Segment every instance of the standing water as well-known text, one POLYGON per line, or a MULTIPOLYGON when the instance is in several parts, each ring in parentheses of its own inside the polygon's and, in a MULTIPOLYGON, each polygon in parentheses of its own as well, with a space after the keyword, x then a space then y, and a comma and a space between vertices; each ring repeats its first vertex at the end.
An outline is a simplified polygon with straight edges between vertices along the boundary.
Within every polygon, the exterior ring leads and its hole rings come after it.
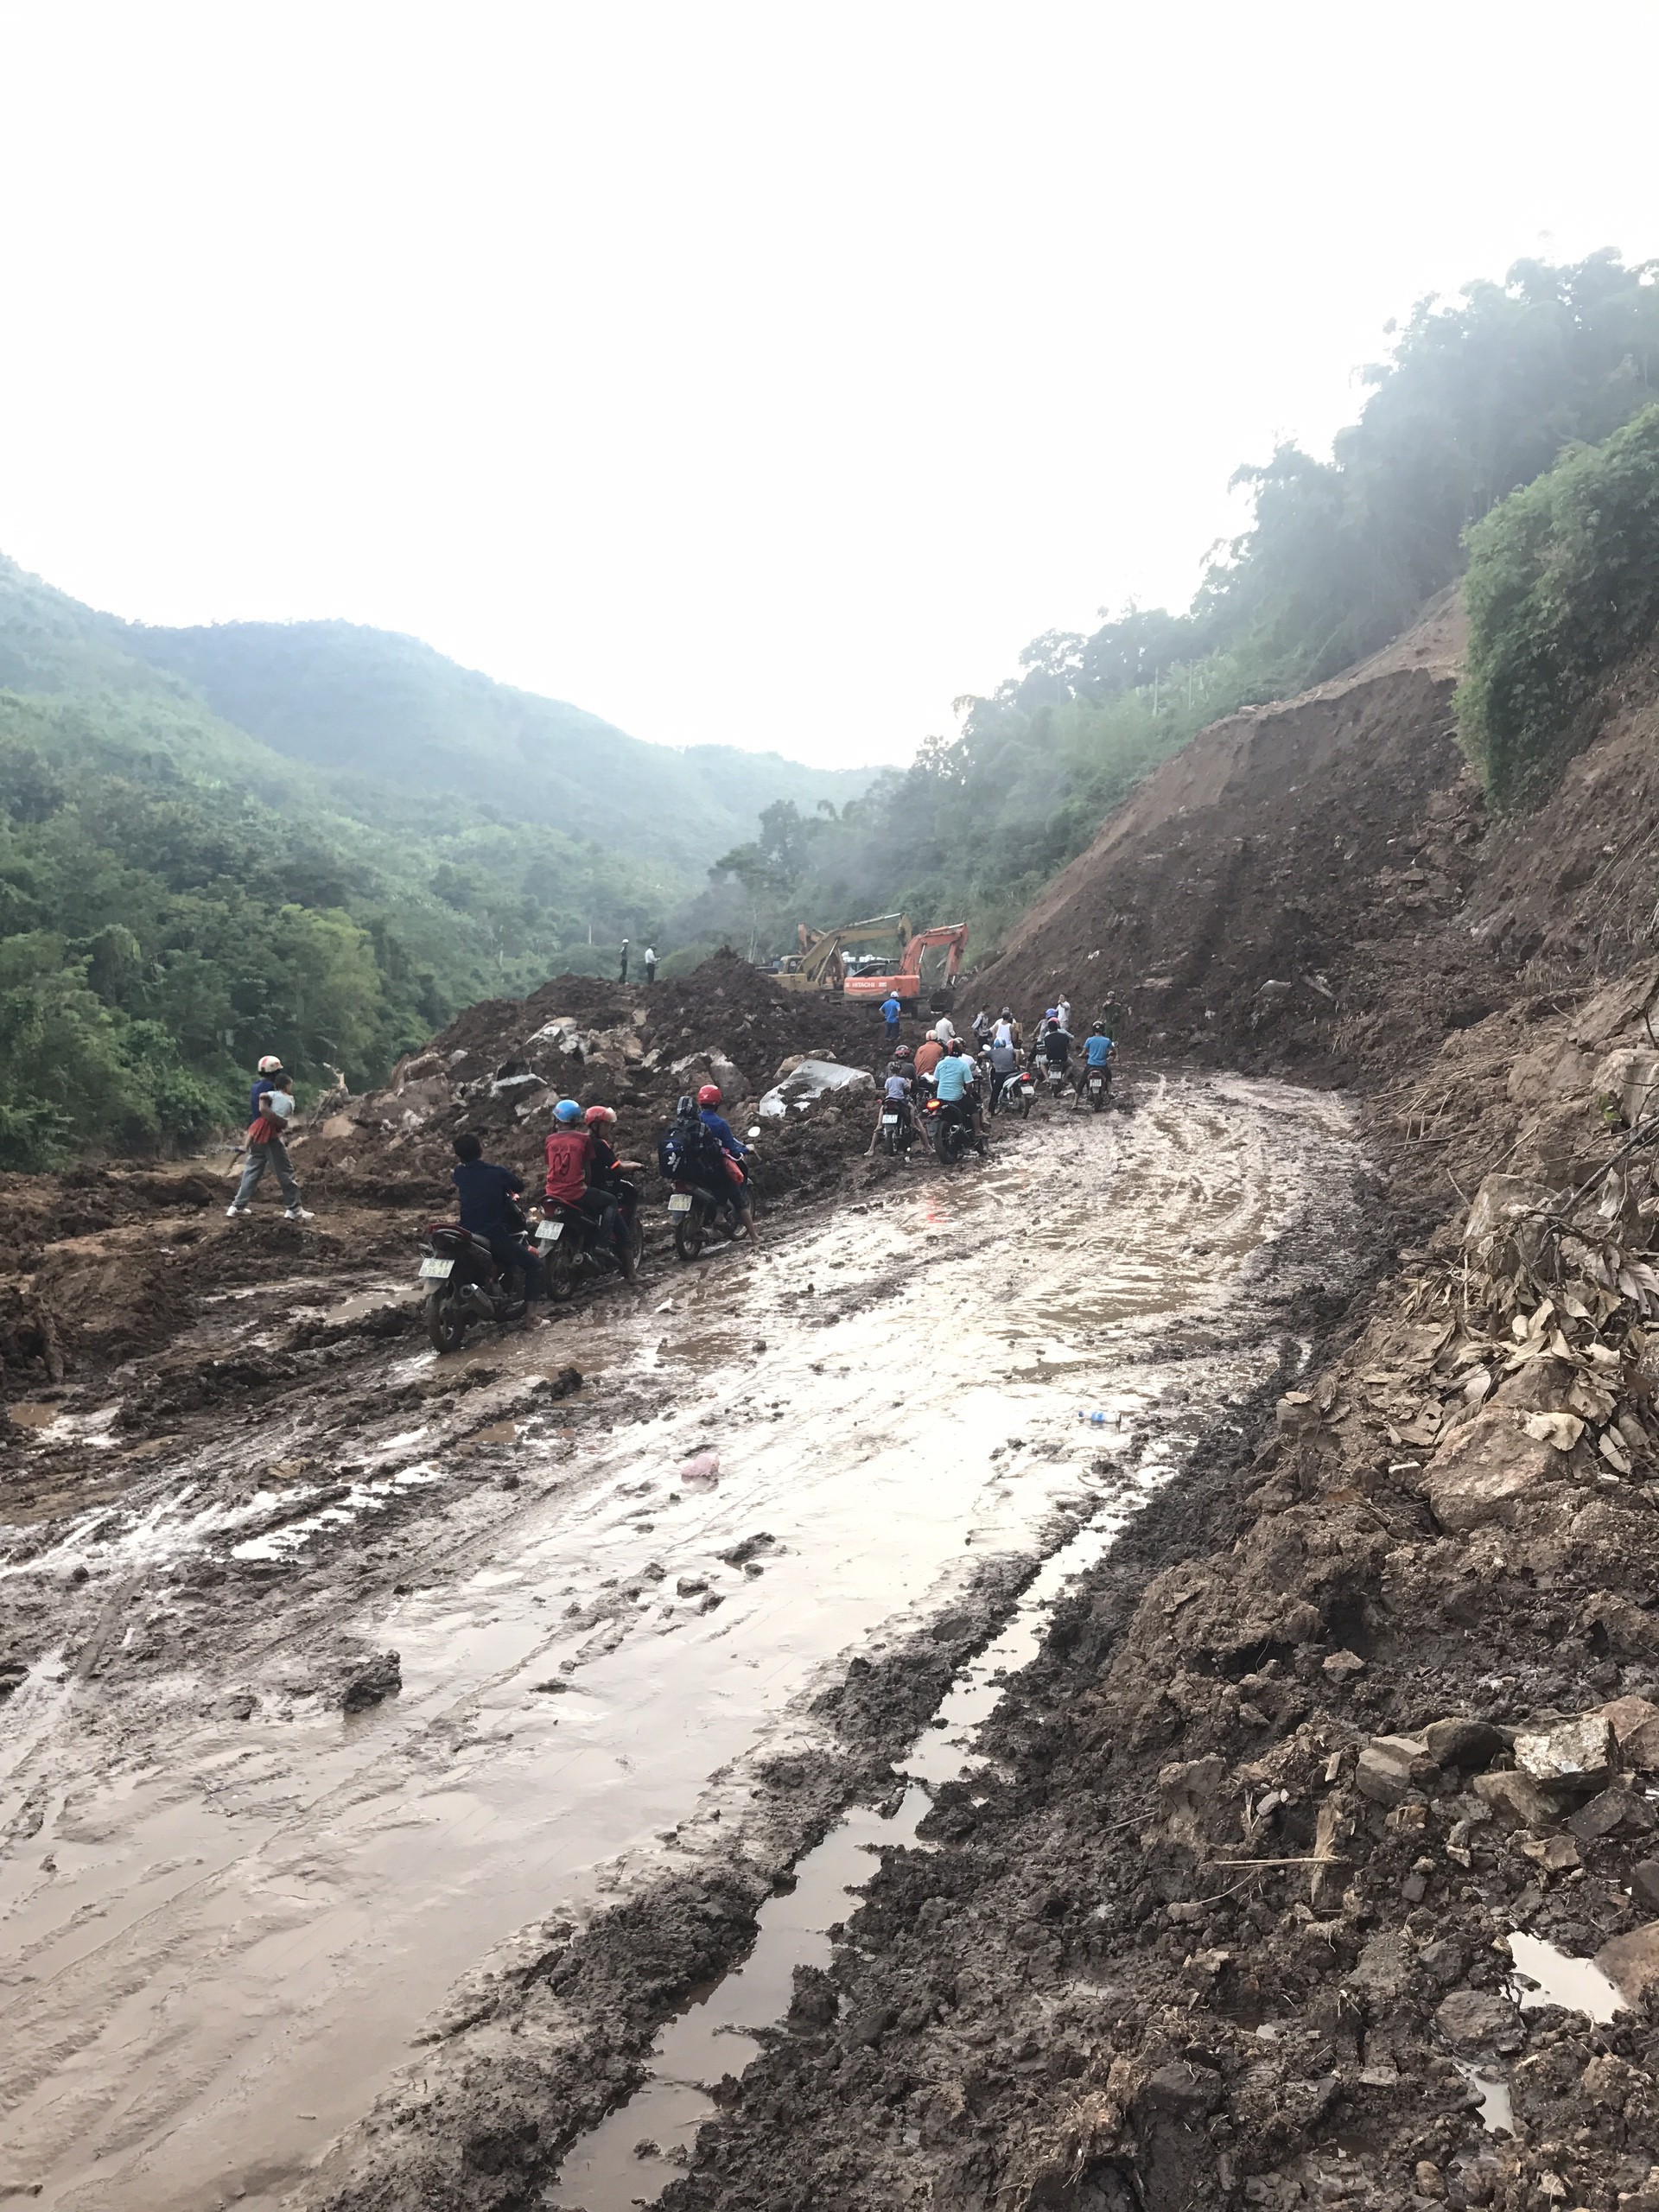
MULTIPOLYGON (((100 1509, 14 1571, 60 1576, 82 1562, 111 1583, 194 1554, 303 1560, 311 1592, 334 1577, 333 1628, 402 1656, 402 1694, 349 1717, 305 1693, 302 1656, 231 1602, 197 1639, 195 1665, 112 1713, 95 1681, 43 1678, 0 1773, 0 1824, 21 1807, 27 1843, 0 1860, 9 2035, 0 2072, 11 2180, 65 2212, 170 2212, 276 2206, 398 2076, 423 2025, 454 2016, 446 1995, 527 1927, 582 1919, 736 1832, 757 1765, 827 1743, 814 1700, 857 1654, 890 1650, 949 1606, 987 1557, 1028 1557, 1085 1518, 1090 1529, 1033 1592, 1011 1633, 1029 1639, 1047 1593, 1171 1471, 1196 1438, 1295 1354, 1274 1317, 1299 1289, 1339 1282, 1360 1254, 1359 1154, 1343 1102, 1269 1084, 1198 1079, 1160 1085, 1133 1115, 1039 1117, 951 1178, 918 1168, 870 1204, 601 1301, 556 1332, 608 1427, 548 1413, 501 1440, 517 1486, 488 1518, 430 1414, 411 1430, 406 1395, 361 1407, 360 1475, 255 1538, 213 1498, 207 1463, 135 1514, 100 1509), (399 1528, 402 1595, 365 1609, 350 1569, 383 1513, 399 1528), (704 1451, 720 1455, 713 1480, 682 1483, 678 1470, 704 1451), (248 1693, 230 1720, 219 1703, 228 1685, 248 1693)), ((904 1840, 1011 1657, 999 1649, 970 1670, 909 1765, 917 1784, 893 1819, 856 1812, 767 1908, 754 1955, 664 2044, 661 2116, 626 2121, 629 2140, 684 2141, 706 2078, 743 2063, 742 2030, 778 2017, 796 1964, 819 1958, 868 1844, 904 1840)), ((589 2143, 560 2186, 599 2197, 625 2170, 589 2143)), ((387 1379, 400 1388, 433 1371, 432 1356, 389 1351, 387 1379)), ((533 1338, 493 1354, 504 1377, 538 1349, 533 1338)))

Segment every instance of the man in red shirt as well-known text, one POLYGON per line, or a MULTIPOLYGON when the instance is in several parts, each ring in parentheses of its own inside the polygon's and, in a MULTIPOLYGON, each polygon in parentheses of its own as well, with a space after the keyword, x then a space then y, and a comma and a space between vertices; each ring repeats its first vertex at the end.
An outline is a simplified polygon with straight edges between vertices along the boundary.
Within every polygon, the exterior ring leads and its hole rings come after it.
POLYGON ((580 1103, 566 1098, 555 1107, 555 1125, 545 1140, 546 1179, 544 1193, 548 1201, 570 1209, 594 1224, 600 1240, 611 1247, 626 1277, 632 1279, 632 1254, 618 1236, 618 1211, 614 1200, 602 1191, 590 1187, 589 1179, 599 1164, 591 1131, 584 1125, 580 1103))

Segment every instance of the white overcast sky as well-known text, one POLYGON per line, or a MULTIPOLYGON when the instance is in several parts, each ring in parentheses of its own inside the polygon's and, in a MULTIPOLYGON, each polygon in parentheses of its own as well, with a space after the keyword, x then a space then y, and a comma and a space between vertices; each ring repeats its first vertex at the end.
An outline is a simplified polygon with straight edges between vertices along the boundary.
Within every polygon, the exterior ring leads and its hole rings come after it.
POLYGON ((770 747, 826 764, 902 759, 1045 628, 1087 626, 1103 605, 1185 601, 1208 543, 1238 524, 1225 480, 1286 432, 1320 448, 1362 397, 1353 374, 1416 299, 1533 254, 1659 253, 1654 109, 1659 12, 1649 4, 1313 4, 925 0, 486 4, 0 1, 0 549, 85 601, 156 624, 334 614, 412 632, 499 678, 578 702, 647 739, 770 747))

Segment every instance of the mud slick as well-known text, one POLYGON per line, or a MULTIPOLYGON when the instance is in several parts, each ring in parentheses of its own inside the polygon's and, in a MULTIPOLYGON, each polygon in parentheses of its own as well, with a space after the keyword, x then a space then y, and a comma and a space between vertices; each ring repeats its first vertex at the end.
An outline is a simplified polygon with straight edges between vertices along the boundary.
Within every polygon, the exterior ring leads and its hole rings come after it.
POLYGON ((1104 1121, 1039 1109, 956 1176, 867 1160, 868 1093, 822 1099, 765 1141, 780 1202, 760 1246, 677 1269, 656 1227, 643 1286, 438 1361, 411 1331, 411 1244, 459 1125, 528 1163, 548 1098, 607 1096, 635 1140, 706 1070, 747 1109, 797 1055, 874 1062, 862 1014, 791 1003, 734 962, 647 996, 562 979, 527 1005, 476 1008, 372 1099, 329 1101, 296 1158, 317 1221, 226 1223, 207 1167, 10 1183, 16 1270, 0 1287, 6 1517, 0 1573, 0 1897, 7 1941, 1 2185, 65 2212, 663 2209, 666 2212, 1103 2212, 1312 2204, 1659 2209, 1659 1222, 1653 715, 1641 683, 1543 815, 1491 828, 1446 741, 1453 645, 1445 610, 1421 637, 1307 699, 1222 725, 1148 783, 1013 940, 996 995, 1065 974, 1075 1002, 1127 1006, 1127 1085, 1104 1121))

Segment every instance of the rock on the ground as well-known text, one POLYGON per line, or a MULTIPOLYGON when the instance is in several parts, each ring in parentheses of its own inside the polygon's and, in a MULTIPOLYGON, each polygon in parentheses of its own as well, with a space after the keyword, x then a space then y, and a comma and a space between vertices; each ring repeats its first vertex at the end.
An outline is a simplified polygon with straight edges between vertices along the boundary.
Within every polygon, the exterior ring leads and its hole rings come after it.
POLYGON ((1471 1421, 1455 1430, 1433 1454, 1425 1482, 1426 1495, 1438 1522, 1449 1533, 1460 1534, 1490 1523, 1508 1523, 1515 1518, 1516 1503, 1554 1472, 1559 1463, 1549 1443, 1527 1434, 1516 1413, 1504 1406, 1484 1408, 1471 1421))

